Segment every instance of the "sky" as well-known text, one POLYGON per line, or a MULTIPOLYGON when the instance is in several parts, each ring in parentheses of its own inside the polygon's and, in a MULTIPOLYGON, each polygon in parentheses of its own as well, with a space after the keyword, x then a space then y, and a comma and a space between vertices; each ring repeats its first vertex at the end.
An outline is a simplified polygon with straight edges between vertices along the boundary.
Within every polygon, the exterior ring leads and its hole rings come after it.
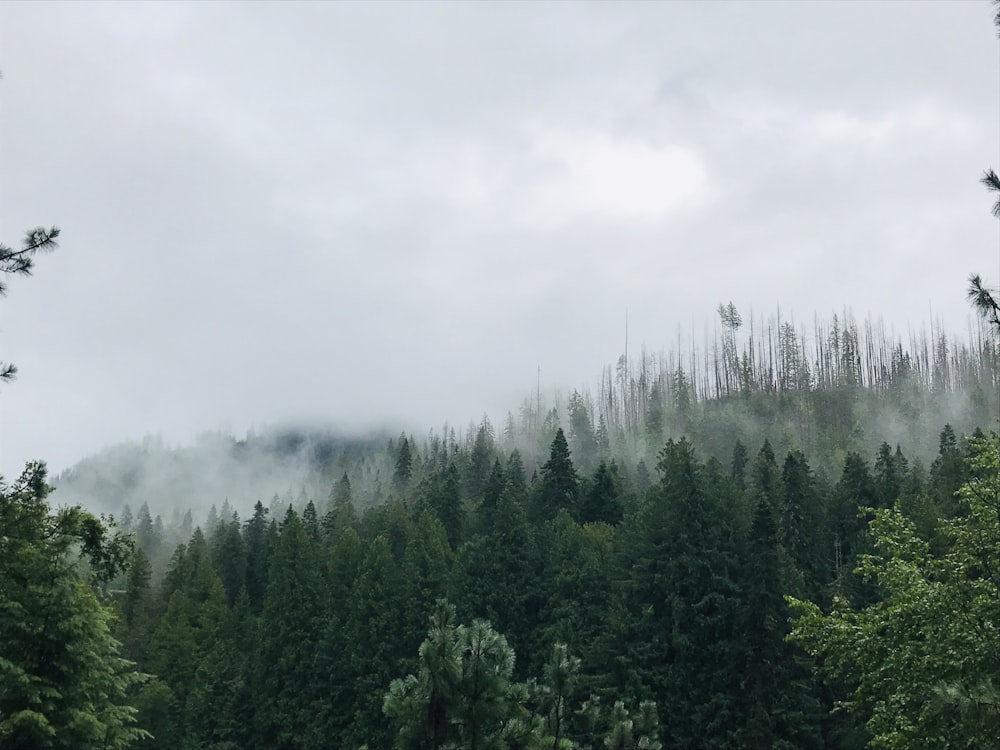
POLYGON ((447 422, 460 427, 487 414, 498 421, 536 387, 590 387, 623 350, 627 314, 630 351, 668 349, 682 331, 714 324, 718 303, 807 320, 847 308, 903 331, 933 319, 949 330, 964 331, 970 318, 963 291, 970 271, 998 279, 998 223, 978 177, 1000 163, 1000 49, 988 1, 965 2, 357 3, 0 3, 0 241, 15 246, 31 226, 59 225, 61 248, 38 258, 34 277, 12 279, 0 306, 0 359, 18 364, 18 380, 0 387, 0 473, 13 478, 27 459, 41 458, 57 472, 109 444, 155 434, 182 444, 205 430, 246 431, 300 419, 355 430, 378 426, 424 433, 447 422))

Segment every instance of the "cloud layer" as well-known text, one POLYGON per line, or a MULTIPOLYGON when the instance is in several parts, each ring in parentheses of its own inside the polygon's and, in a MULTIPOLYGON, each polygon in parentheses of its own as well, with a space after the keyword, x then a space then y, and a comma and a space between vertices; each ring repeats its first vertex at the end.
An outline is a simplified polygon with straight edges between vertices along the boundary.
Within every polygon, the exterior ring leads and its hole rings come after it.
POLYGON ((0 472, 10 475, 28 457, 44 457, 60 468, 106 443, 151 432, 184 441, 198 431, 305 418, 358 427, 390 423, 422 429, 513 409, 535 383, 584 385, 621 351, 626 307, 633 340, 659 350, 692 326, 709 324, 719 300, 762 311, 779 306, 803 319, 847 306, 902 327, 933 314, 954 330, 965 326, 964 281, 971 270, 996 278, 997 227, 976 177, 997 165, 997 48, 989 3, 927 3, 900 8, 896 3, 524 4, 488 3, 8 4, 0 8, 0 236, 10 244, 30 225, 59 223, 64 248, 39 262, 35 279, 15 282, 0 307, 0 354, 21 366, 21 380, 0 392, 0 472))

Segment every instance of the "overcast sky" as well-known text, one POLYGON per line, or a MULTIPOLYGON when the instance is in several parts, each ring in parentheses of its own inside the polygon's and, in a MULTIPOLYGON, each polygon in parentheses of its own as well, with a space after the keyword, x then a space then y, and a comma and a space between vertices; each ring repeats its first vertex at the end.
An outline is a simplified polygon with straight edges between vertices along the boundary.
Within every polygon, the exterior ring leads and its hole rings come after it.
POLYGON ((0 471, 12 479, 27 458, 45 458, 57 472, 110 443, 154 433, 179 443, 206 429, 246 430, 301 417, 355 428, 375 424, 417 430, 503 414, 533 390, 538 366, 544 386, 590 386, 622 350, 627 307, 632 348, 667 349, 679 330, 712 322, 719 302, 808 319, 850 306, 858 317, 882 315, 900 331, 934 317, 958 332, 969 323, 963 291, 969 271, 997 280, 998 226, 978 177, 986 167, 1000 167, 998 42, 988 1, 967 2, 600 3, 1 3, 0 14, 0 240, 15 245, 29 226, 59 224, 62 248, 39 259, 33 279, 14 279, 0 306, 0 358, 19 365, 19 380, 0 389, 0 471))

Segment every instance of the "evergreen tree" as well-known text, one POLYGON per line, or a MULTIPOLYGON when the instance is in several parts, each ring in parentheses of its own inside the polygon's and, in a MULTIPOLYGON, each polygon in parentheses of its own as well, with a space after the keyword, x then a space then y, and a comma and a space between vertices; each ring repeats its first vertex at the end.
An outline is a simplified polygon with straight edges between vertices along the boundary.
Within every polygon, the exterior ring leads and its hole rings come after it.
POLYGON ((141 547, 135 546, 128 570, 124 595, 121 602, 121 616, 119 624, 119 632, 125 654, 136 662, 140 668, 148 668, 149 650, 149 639, 153 625, 153 597, 151 587, 152 568, 149 561, 141 547))
POLYGON ((550 658, 543 667, 543 681, 539 684, 529 684, 533 699, 537 703, 544 722, 544 729, 547 744, 554 750, 563 746, 566 736, 570 733, 572 716, 570 702, 574 697, 579 677, 580 659, 570 655, 566 644, 557 642, 553 646, 550 658))
POLYGON ((393 486, 396 490, 401 492, 406 490, 409 484, 413 470, 413 457, 409 441, 405 435, 400 436, 399 444, 396 453, 393 476, 393 486))
POLYGON ((498 459, 497 459, 483 488, 480 517, 482 529, 487 535, 493 530, 496 520, 498 510, 502 495, 507 486, 505 473, 498 459))
POLYGON ((268 570, 271 551, 269 541, 270 534, 267 516, 269 512, 259 500, 255 504, 253 514, 244 527, 244 540, 246 551, 246 587, 251 609, 258 614, 262 608, 268 580, 268 570))
MULTIPOLYGON (((19 249, 16 250, 0 242, 0 297, 6 293, 7 285, 5 279, 6 275, 31 275, 35 257, 38 252, 46 252, 58 248, 59 227, 54 226, 49 229, 40 227, 27 231, 19 249)), ((16 366, 7 362, 0 361, 0 382, 13 380, 17 372, 16 366)))
POLYGON ((405 632, 405 608, 409 599, 404 573, 392 555, 388 540, 378 535, 368 547, 348 603, 349 616, 345 628, 351 646, 344 656, 350 660, 351 686, 352 694, 347 704, 353 708, 349 726, 340 736, 340 746, 357 747, 367 741, 374 747, 388 747, 391 742, 391 730, 382 720, 382 691, 403 664, 408 664, 419 644, 419 636, 414 644, 399 636, 405 632))
POLYGON ((513 681, 514 653, 504 638, 485 621, 477 620, 467 627, 455 624, 455 609, 441 600, 431 617, 431 628, 419 651, 419 672, 402 679, 393 680, 384 699, 384 711, 394 725, 396 735, 393 747, 400 749, 458 747, 479 750, 525 747, 528 738, 539 733, 538 721, 531 721, 525 705, 528 695, 526 686, 513 681))
POLYGON ((670 440, 659 455, 660 484, 643 503, 625 541, 626 562, 630 567, 632 620, 629 659, 658 704, 671 707, 663 730, 667 746, 681 748, 726 747, 730 734, 744 724, 737 614, 740 607, 737 570, 738 560, 733 528, 736 511, 732 489, 726 490, 724 472, 707 469, 696 460, 689 444, 683 439, 677 442, 670 440))
POLYGON ((749 462, 748 452, 746 447, 741 441, 737 440, 732 452, 731 467, 731 474, 740 491, 745 490, 745 478, 746 468, 749 462))
POLYGON ((950 424, 946 424, 939 436, 939 451, 930 468, 930 490, 938 510, 938 514, 944 518, 952 518, 958 513, 959 507, 957 493, 960 488, 969 478, 965 454, 960 447, 954 430, 950 424))
POLYGON ((170 691, 169 733, 175 746, 196 745, 201 739, 198 726, 194 724, 189 700, 198 686, 198 670, 207 654, 212 650, 227 614, 224 587, 215 572, 208 545, 200 529, 196 529, 189 544, 180 546, 173 558, 171 567, 160 591, 166 603, 165 611, 152 636, 150 646, 150 669, 170 691))
POLYGON ((324 614, 323 583, 317 547, 295 512, 289 507, 269 568, 267 589, 264 601, 253 687, 258 742, 271 749, 317 748, 322 746, 315 720, 314 704, 321 699, 320 682, 314 656, 324 614))
POLYGON ((961 490, 962 514, 944 524, 948 542, 944 552, 935 555, 908 519, 895 509, 878 509, 871 526, 872 553, 860 559, 861 574, 878 583, 879 599, 861 607, 837 598, 827 615, 814 604, 792 599, 795 639, 821 660, 826 677, 849 688, 847 706, 871 733, 871 746, 891 748, 981 748, 994 746, 1000 733, 1000 688, 995 680, 1000 671, 1000 576, 995 562, 1000 558, 1000 439, 995 434, 988 440, 973 440, 972 466, 980 477, 967 482, 961 490))
MULTIPOLYGON (((829 570, 824 570, 824 558, 820 551, 824 548, 823 531, 824 520, 820 508, 820 499, 814 476, 805 456, 801 451, 792 451, 787 455, 783 464, 781 478, 781 503, 778 518, 778 540, 784 553, 801 579, 800 583, 789 582, 793 587, 790 591, 801 589, 814 597, 829 581, 829 570)), ((832 548, 834 540, 830 539, 826 549, 832 548)))
POLYGON ((877 508, 891 508, 899 498, 901 492, 903 480, 908 468, 907 462, 898 445, 894 454, 888 444, 883 442, 879 448, 874 467, 875 480, 877 497, 877 508))
POLYGON ((593 423, 584 398, 575 390, 570 397, 568 406, 570 429, 570 437, 573 445, 572 452, 577 458, 577 462, 585 472, 593 470, 598 448, 594 433, 593 423))
POLYGON ((584 493, 579 508, 578 519, 580 523, 600 522, 615 526, 623 519, 623 508, 619 499, 620 493, 617 485, 616 476, 606 462, 601 461, 588 487, 584 493))
POLYGON ((327 606, 326 617, 319 634, 316 659, 320 669, 320 690, 323 700, 316 708, 318 725, 326 736, 335 738, 344 737, 353 720, 356 696, 354 685, 356 677, 353 654, 357 644, 353 641, 350 629, 354 615, 352 608, 352 592, 362 564, 363 554, 361 542, 354 528, 346 527, 337 532, 330 550, 327 568, 327 606))
POLYGON ((561 509, 565 509, 573 513, 577 510, 579 483, 568 445, 562 429, 558 427, 551 445, 549 459, 542 467, 541 481, 535 493, 532 505, 533 515, 537 520, 550 520, 561 509))
POLYGON ((794 575, 784 549, 779 543, 779 529, 775 509, 763 497, 755 510, 749 540, 743 587, 746 603, 739 642, 745 653, 742 684, 746 704, 745 725, 736 733, 741 747, 763 750, 824 747, 820 727, 822 711, 809 669, 787 641, 789 612, 783 595, 791 586, 794 575))
POLYGON ((478 498, 482 493, 490 473, 490 461, 493 450, 493 443, 492 428, 485 416, 483 421, 476 432, 476 436, 472 450, 469 456, 468 468, 466 472, 465 485, 468 496, 474 499, 478 498))
POLYGON ((545 601, 542 564, 533 545, 524 507, 524 491, 508 485, 501 494, 490 526, 483 533, 462 546, 457 552, 453 573, 457 601, 462 612, 483 615, 502 629, 517 650, 526 650, 537 627, 541 610, 545 601))
POLYGON ((858 453, 852 452, 847 455, 840 479, 835 488, 833 501, 834 561, 837 578, 844 579, 853 571, 859 550, 863 547, 863 535, 867 525, 867 513, 862 509, 875 507, 877 500, 877 491, 867 463, 858 453))
POLYGON ((112 614, 84 581, 75 553, 78 549, 88 558, 95 573, 108 579, 123 567, 130 551, 124 541, 111 535, 99 520, 75 506, 52 513, 47 500, 48 488, 44 464, 32 462, 11 486, 0 480, 0 700, 0 746, 20 750, 86 750, 102 748, 126 748, 145 734, 134 726, 136 711, 128 702, 129 689, 142 679, 122 656, 110 630, 112 614))
POLYGON ((225 589, 227 606, 233 607, 240 592, 246 589, 247 579, 247 558, 246 547, 240 531, 240 524, 234 513, 231 520, 217 525, 212 536, 211 544, 214 567, 225 589))
POLYGON ((321 521, 325 534, 335 537, 345 528, 357 526, 358 518, 353 501, 353 496, 351 484, 346 471, 331 491, 330 508, 321 521))

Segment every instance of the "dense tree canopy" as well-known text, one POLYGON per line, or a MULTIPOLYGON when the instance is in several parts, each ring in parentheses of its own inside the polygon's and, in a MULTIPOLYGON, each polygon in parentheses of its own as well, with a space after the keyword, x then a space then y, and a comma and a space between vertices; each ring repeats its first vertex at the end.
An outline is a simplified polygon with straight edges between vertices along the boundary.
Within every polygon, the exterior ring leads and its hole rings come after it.
POLYGON ((0 483, 0 745, 12 748, 94 749, 126 747, 145 733, 135 726, 135 710, 127 704, 128 689, 141 679, 119 654, 119 645, 110 632, 112 612, 102 604, 87 581, 112 578, 128 556, 128 543, 109 535, 97 519, 76 507, 53 512, 48 503, 45 466, 35 462, 12 484, 0 483))
POLYGON ((796 613, 793 637, 821 660, 826 673, 850 687, 849 705, 864 721, 872 736, 872 746, 890 748, 980 748, 992 745, 1000 734, 1000 571, 1000 444, 995 433, 991 438, 974 440, 971 467, 975 476, 960 490, 961 512, 943 523, 948 548, 939 555, 932 554, 929 542, 918 535, 914 523, 897 508, 877 509, 870 529, 873 551, 859 559, 859 573, 879 586, 878 600, 860 609, 839 596, 826 616, 815 604, 789 599, 796 613))

